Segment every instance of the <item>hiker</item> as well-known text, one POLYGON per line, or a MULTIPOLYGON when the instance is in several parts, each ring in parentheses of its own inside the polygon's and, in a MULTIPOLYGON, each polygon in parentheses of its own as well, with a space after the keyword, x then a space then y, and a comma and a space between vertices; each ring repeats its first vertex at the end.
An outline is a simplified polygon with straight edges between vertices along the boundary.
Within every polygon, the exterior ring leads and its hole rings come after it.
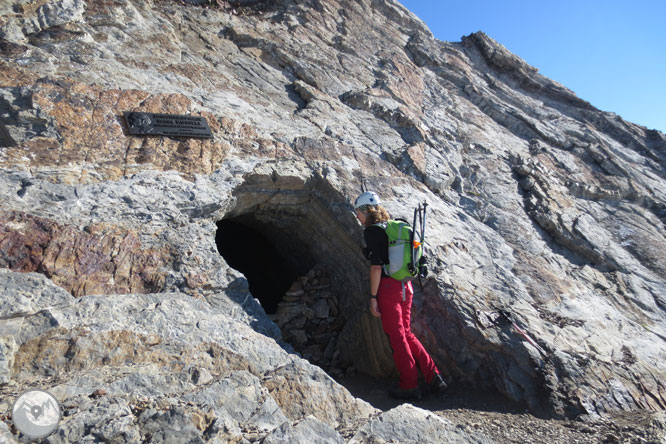
POLYGON ((411 312, 413 289, 411 282, 402 282, 388 276, 383 266, 389 264, 389 240, 384 228, 391 217, 381 203, 379 196, 373 192, 364 192, 356 200, 354 205, 356 216, 364 228, 365 254, 370 261, 370 286, 369 301, 371 314, 381 319, 383 330, 387 334, 393 353, 393 358, 400 377, 399 387, 388 392, 394 398, 411 400, 421 398, 421 391, 418 385, 418 374, 419 368, 432 393, 442 393, 447 386, 432 359, 418 339, 411 331, 411 312))

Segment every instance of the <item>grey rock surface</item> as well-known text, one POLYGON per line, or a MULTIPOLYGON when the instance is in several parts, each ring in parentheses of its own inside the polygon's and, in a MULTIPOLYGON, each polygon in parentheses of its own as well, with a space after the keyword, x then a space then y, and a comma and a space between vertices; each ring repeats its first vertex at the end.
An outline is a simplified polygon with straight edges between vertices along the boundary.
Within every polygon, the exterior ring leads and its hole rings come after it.
POLYGON ((492 444, 493 441, 481 435, 467 432, 458 428, 455 424, 430 412, 407 404, 403 405, 382 413, 368 422, 349 442, 351 444, 390 443, 421 443, 426 442, 492 444))
MULTIPOLYGON (((21 301, 21 290, 41 280, 42 298, 35 292, 36 311, 4 319, 2 327, 14 327, 12 348, 5 350, 7 384, 3 389, 3 398, 18 396, 24 387, 44 382, 66 412, 66 418, 56 433, 48 438, 49 442, 80 442, 93 439, 115 442, 204 442, 214 438, 222 441, 266 434, 281 426, 290 427, 307 417, 315 418, 335 433, 335 427, 367 417, 377 411, 366 403, 355 398, 318 368, 285 351, 271 338, 257 332, 245 323, 237 321, 206 303, 180 293, 115 295, 112 301, 108 295, 71 298, 64 304, 55 305, 48 295, 61 290, 42 275, 2 271, 8 302, 21 301)), ((294 425, 298 433, 306 427, 294 425)))
MULTIPOLYGON (((381 324, 367 312, 367 264, 359 249, 361 234, 349 203, 365 186, 379 191, 391 215, 410 218, 416 202, 428 201, 429 276, 416 291, 412 326, 447 378, 460 385, 494 389, 538 413, 553 417, 602 416, 621 411, 663 410, 666 405, 666 237, 666 136, 600 110, 541 74, 484 33, 475 33, 457 42, 438 42, 422 22, 394 0, 158 2, 60 0, 16 0, 0 5, 0 347, 0 388, 3 399, 35 384, 50 386, 64 404, 102 389, 107 394, 90 400, 55 439, 70 443, 83 432, 110 440, 171 440, 168 430, 180 430, 205 441, 254 440, 330 432, 307 419, 311 415, 338 433, 360 417, 369 419, 375 410, 350 395, 323 372, 297 357, 250 290, 253 282, 228 264, 243 257, 221 257, 216 244, 217 223, 224 218, 267 238, 278 253, 274 261, 300 277, 316 266, 326 267, 337 295, 341 327, 334 356, 348 367, 375 376, 392 376, 395 370, 381 324), (129 136, 122 114, 125 110, 205 116, 214 135, 208 140, 129 136), (254 411, 235 411, 212 401, 217 395, 254 411), (85 418, 97 408, 110 425, 95 425, 85 418), (106 402, 121 406, 117 417, 106 402)), ((302 312, 322 312, 315 304, 302 312)))
POLYGON ((74 298, 67 292, 61 288, 53 285, 48 285, 42 274, 32 273, 17 274, 7 269, 0 269, 0 293, 4 296, 0 303, 0 319, 5 320, 33 315, 48 308, 66 306, 74 302, 74 298))
POLYGON ((298 444, 306 444, 314 442, 323 442, 335 444, 341 444, 345 442, 343 439, 333 428, 311 416, 309 416, 304 419, 293 426, 286 423, 279 427, 274 429, 263 439, 262 443, 267 444, 276 444, 288 442, 298 444))
POLYGON ((11 432, 8 425, 4 422, 0 422, 0 437, 3 441, 4 442, 14 444, 19 442, 14 436, 11 432))

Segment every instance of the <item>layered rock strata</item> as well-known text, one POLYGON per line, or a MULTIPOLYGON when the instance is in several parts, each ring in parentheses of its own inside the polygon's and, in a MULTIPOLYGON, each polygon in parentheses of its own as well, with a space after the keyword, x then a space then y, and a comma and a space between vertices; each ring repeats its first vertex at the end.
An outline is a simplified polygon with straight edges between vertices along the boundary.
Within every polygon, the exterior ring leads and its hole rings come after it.
POLYGON ((337 353, 370 375, 389 375, 394 366, 380 324, 367 313, 367 265, 360 251, 360 230, 348 204, 365 186, 379 191, 392 215, 408 217, 417 202, 429 202, 427 238, 432 274, 416 292, 413 329, 453 383, 495 388, 540 414, 571 417, 637 409, 662 410, 666 407, 666 349, 665 306, 666 136, 601 111, 545 77, 482 32, 453 43, 436 41, 423 23, 393 0, 236 2, 17 0, 0 4, 0 256, 4 303, 0 323, 0 380, 3 400, 31 386, 51 387, 71 415, 52 442, 75 442, 85 434, 107 440, 161 439, 177 430, 202 440, 326 436, 375 413, 313 367, 283 350, 280 331, 249 293, 246 279, 227 265, 215 247, 216 222, 226 218, 242 219, 272 239, 287 265, 326 266, 344 324, 337 341, 337 353), (125 110, 205 116, 214 135, 210 140, 129 136, 122 114, 125 110), (230 411, 246 401, 251 407, 230 411), (89 397, 100 388, 106 396, 89 397))

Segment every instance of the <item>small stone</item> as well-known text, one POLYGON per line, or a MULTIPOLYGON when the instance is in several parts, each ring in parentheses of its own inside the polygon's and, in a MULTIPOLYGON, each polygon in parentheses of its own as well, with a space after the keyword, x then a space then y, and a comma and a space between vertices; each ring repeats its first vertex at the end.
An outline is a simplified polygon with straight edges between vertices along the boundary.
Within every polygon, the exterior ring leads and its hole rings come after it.
POLYGON ((307 343, 308 338, 304 330, 299 329, 297 330, 292 330, 285 334, 285 339, 295 346, 301 346, 307 343))
POLYGON ((335 300, 331 298, 332 299, 328 299, 329 310, 330 316, 334 317, 338 316, 339 312, 338 306, 336 301, 335 300))
POLYGON ((89 395, 89 397, 94 399, 97 398, 104 396, 107 394, 107 391, 103 389, 98 389, 93 392, 93 393, 89 395))
POLYGON ((327 301, 322 299, 316 301, 314 307, 313 306, 314 316, 317 318, 321 319, 325 319, 329 317, 329 305, 327 301))
POLYGON ((212 381, 214 378, 206 368, 194 368, 191 375, 191 379, 194 384, 200 385, 204 385, 212 381))
POLYGON ((291 285, 291 286, 286 293, 289 294, 296 294, 300 295, 303 291, 303 287, 302 283, 298 280, 291 285))
POLYGON ((286 293, 282 300, 285 302, 298 302, 301 300, 301 296, 305 293, 302 291, 294 293, 290 292, 286 293))
POLYGON ((322 351, 319 345, 311 345, 309 346, 303 350, 303 354, 305 358, 315 362, 319 361, 322 357, 322 351))

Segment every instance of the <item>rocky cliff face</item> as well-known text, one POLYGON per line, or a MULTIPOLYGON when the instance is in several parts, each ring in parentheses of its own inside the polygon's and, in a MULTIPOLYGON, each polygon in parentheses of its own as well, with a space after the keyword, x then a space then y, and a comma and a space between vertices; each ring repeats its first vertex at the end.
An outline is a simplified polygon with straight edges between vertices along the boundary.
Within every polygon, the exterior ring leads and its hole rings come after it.
MULTIPOLYGON (((0 380, 3 400, 29 387, 50 388, 69 415, 52 442, 74 442, 88 435, 107 440, 129 441, 183 434, 195 440, 311 442, 314 435, 331 441, 382 442, 389 417, 369 420, 377 412, 297 355, 285 340, 297 334, 280 330, 261 307, 278 306, 290 284, 316 267, 325 268, 342 324, 328 343, 342 366, 380 377, 393 373, 392 359, 380 325, 367 311, 367 265, 360 252, 360 230, 348 204, 364 186, 379 191, 392 215, 411 217, 411 209, 424 199, 429 205, 427 238, 431 273, 417 293, 413 328, 453 383, 492 388, 542 414, 570 417, 628 410, 666 408, 666 136, 598 110, 538 72, 481 32, 455 43, 436 41, 424 24, 393 0, 153 1, 16 0, 0 5, 0 380), (212 140, 130 136, 123 117, 124 110, 205 116, 213 134, 212 140), (245 235, 222 257, 215 237, 229 223, 243 227, 245 235), (228 264, 249 262, 267 271, 259 277, 233 270, 228 264), (260 281, 272 291, 251 297, 260 281), (269 243, 271 254, 247 246, 269 243)), ((445 433, 464 442, 474 439, 418 409, 400 412, 413 421, 400 439, 433 442, 445 433)))

